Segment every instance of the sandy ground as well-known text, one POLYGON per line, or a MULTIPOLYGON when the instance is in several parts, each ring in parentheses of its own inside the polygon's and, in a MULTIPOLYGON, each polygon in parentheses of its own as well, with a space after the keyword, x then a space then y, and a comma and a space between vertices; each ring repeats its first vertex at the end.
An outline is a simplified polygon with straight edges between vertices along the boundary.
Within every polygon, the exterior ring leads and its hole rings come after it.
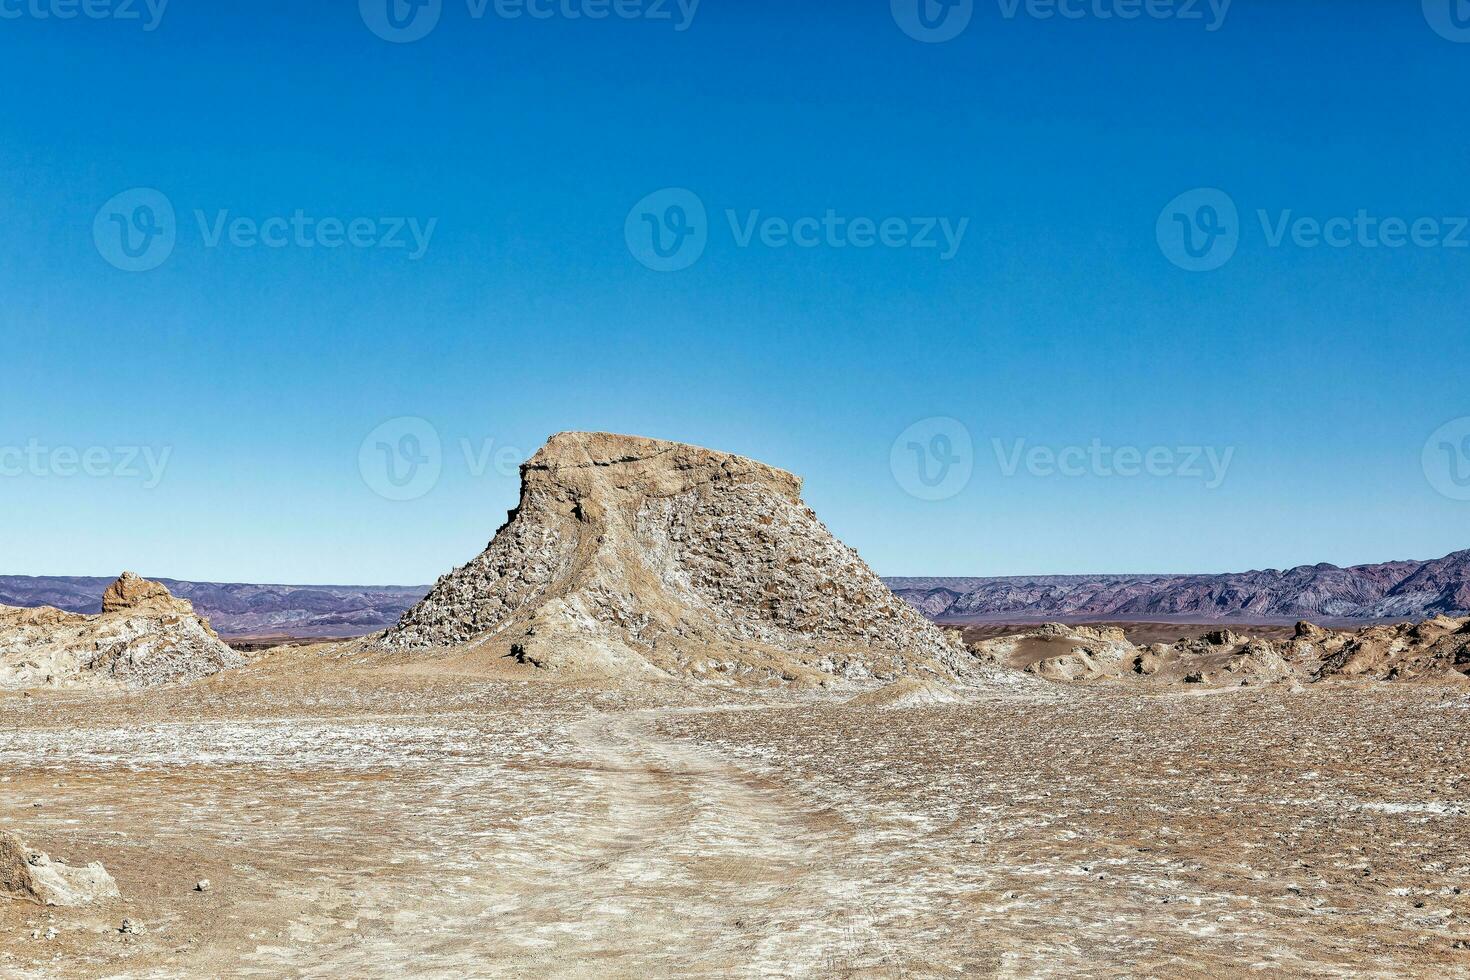
POLYGON ((1470 976, 1470 690, 1402 685, 1270 687, 1205 698, 1046 687, 972 696, 965 704, 906 710, 857 709, 783 694, 680 686, 604 689, 500 675, 457 661, 411 669, 318 660, 321 651, 283 648, 253 667, 185 688, 140 695, 56 695, 0 698, 0 823, 70 863, 101 860, 119 881, 123 900, 90 909, 52 910, 0 900, 0 977, 757 976, 1470 976), (142 936, 117 932, 124 916, 145 923, 142 936))
MULTIPOLYGON (((1231 630, 1241 635, 1273 641, 1290 640, 1295 634, 1295 625, 1216 622, 1208 624, 1128 621, 1076 620, 1062 620, 1073 626, 1117 627, 1123 629, 1129 642, 1141 646, 1156 643, 1172 645, 1182 639, 1195 640, 1207 633, 1221 630, 1231 630)), ((960 630, 966 642, 973 645, 988 640, 1036 631, 1038 623, 1026 624, 989 623, 985 624, 948 627, 960 630)))

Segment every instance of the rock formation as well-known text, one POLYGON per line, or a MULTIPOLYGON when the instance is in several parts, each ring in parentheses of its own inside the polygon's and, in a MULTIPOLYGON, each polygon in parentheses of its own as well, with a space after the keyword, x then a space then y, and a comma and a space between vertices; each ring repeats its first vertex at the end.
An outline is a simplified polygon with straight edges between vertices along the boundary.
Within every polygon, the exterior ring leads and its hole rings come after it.
POLYGON ((1470 680, 1470 619, 1440 617, 1420 623, 1369 627, 1352 632, 1330 630, 1302 621, 1291 640, 1274 642, 1221 629, 1171 645, 1134 646, 1120 629, 1048 624, 1031 632, 984 641, 972 648, 977 658, 1055 681, 1143 681, 1152 684, 1200 684, 1210 686, 1234 686, 1288 681, 1309 683, 1336 680, 1463 682, 1470 680))
MULTIPOLYGON (((260 585, 240 583, 210 583, 160 579, 172 595, 189 600, 197 614, 206 618, 223 637, 291 636, 296 637, 352 637, 377 633, 395 624, 407 609, 426 595, 429 586, 402 586, 260 585)), ((21 607, 49 606, 73 613, 96 613, 105 591, 115 580, 90 577, 45 577, 0 575, 0 604, 21 607)))
POLYGON ((482 641, 536 667, 654 674, 660 671, 734 680, 886 679, 911 674, 948 678, 968 667, 964 648, 894 596, 853 550, 841 544, 803 503, 797 476, 745 458, 676 443, 601 433, 557 434, 522 467, 521 501, 481 556, 445 577, 380 640, 389 649, 416 650, 482 641))
POLYGON ((107 591, 101 616, 79 615, 45 607, 20 609, 0 605, 0 689, 60 685, 115 683, 133 689, 168 683, 195 680, 245 663, 244 658, 224 644, 187 601, 174 598, 164 586, 125 572, 107 591))
POLYGON ((175 598, 163 584, 142 578, 130 571, 126 571, 104 591, 102 602, 103 614, 124 612, 140 614, 172 615, 191 616, 195 614, 192 604, 186 600, 175 598))
POLYGON ((72 867, 53 859, 45 853, 31 846, 12 833, 0 832, 0 896, 48 906, 68 907, 85 905, 119 897, 117 885, 99 862, 82 867, 72 867))

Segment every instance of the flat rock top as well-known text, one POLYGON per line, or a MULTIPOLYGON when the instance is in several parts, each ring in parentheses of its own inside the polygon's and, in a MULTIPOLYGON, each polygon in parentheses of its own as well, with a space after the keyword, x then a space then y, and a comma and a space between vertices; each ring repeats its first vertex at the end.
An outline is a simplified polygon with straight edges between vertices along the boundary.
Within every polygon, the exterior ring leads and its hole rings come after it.
POLYGON ((725 482, 760 484, 795 502, 800 499, 801 479, 793 474, 746 457, 670 441, 601 432, 562 432, 553 436, 522 468, 526 483, 550 482, 584 489, 595 478, 602 489, 637 491, 653 496, 671 495, 704 484, 725 482))

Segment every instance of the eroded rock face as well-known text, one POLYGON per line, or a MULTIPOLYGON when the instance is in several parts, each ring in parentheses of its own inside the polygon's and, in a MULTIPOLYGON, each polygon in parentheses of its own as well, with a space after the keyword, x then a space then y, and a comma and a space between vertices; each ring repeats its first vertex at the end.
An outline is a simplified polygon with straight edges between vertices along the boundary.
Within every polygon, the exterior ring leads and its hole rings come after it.
POLYGON ((134 689, 199 679, 245 663, 244 657, 224 644, 187 601, 175 599, 164 587, 126 572, 107 592, 103 614, 96 616, 77 615, 47 608, 21 609, 0 606, 0 689, 113 683, 134 689))
POLYGON ((0 832, 0 896, 48 906, 66 907, 77 906, 118 898, 120 893, 115 882, 99 862, 82 867, 73 867, 57 861, 12 833, 0 832))
POLYGON ((514 648, 516 657, 539 666, 665 671, 714 677, 816 681, 833 675, 855 680, 894 678, 915 672, 947 677, 969 666, 964 649, 891 593, 853 550, 840 543, 800 499, 801 481, 792 474, 745 458, 676 443, 599 433, 561 433, 523 466, 521 503, 482 555, 446 577, 381 640, 390 649, 419 649, 492 639, 514 648))
POLYGON ((1120 676, 1125 668, 1125 664, 1140 652, 1128 641, 1123 630, 1111 627, 1068 626, 1063 624, 1046 624, 1029 633, 987 641, 976 648, 976 653, 985 659, 1053 681, 1088 681, 1120 676))
POLYGON ((133 572, 125 571, 104 593, 102 603, 103 614, 124 612, 139 614, 178 615, 189 616, 195 613, 190 601, 174 597, 165 586, 160 583, 141 578, 133 572))
POLYGON ((976 656, 1053 681, 1145 681, 1152 684, 1198 684, 1210 686, 1236 686, 1287 681, 1308 683, 1333 680, 1432 681, 1464 682, 1470 679, 1470 619, 1440 617, 1420 623, 1370 627, 1353 632, 1330 631, 1306 622, 1298 624, 1293 638, 1279 643, 1222 629, 1170 645, 1133 646, 1120 629, 1049 624, 1029 633, 984 641, 973 648, 976 656))

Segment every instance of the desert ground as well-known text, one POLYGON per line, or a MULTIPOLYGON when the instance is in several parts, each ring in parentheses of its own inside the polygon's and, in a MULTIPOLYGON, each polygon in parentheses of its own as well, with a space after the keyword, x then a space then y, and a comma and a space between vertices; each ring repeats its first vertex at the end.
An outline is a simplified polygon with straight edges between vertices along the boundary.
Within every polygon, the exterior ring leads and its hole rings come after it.
MULTIPOLYGON (((1275 641, 1286 641, 1295 634, 1295 624, 1218 621, 1206 623, 1111 620, 1069 619, 1071 625, 1102 627, 1115 627, 1123 630, 1128 641, 1139 646, 1155 643, 1172 644, 1180 640, 1193 640, 1213 631, 1228 628, 1253 637, 1275 641)), ((996 623, 944 625, 946 629, 960 632, 965 642, 972 645, 988 640, 1028 633, 1037 629, 1038 623, 996 623)))
POLYGON ((0 694, 0 822, 71 864, 103 861, 123 897, 74 910, 0 901, 0 974, 8 977, 561 976, 1470 976, 1470 685, 1322 683, 1188 692, 1036 683, 959 690, 959 703, 900 708, 848 705, 826 693, 677 682, 587 685, 483 656, 350 655, 351 646, 281 647, 196 684, 131 693, 59 691, 0 694), (124 917, 144 931, 120 933, 124 917))

